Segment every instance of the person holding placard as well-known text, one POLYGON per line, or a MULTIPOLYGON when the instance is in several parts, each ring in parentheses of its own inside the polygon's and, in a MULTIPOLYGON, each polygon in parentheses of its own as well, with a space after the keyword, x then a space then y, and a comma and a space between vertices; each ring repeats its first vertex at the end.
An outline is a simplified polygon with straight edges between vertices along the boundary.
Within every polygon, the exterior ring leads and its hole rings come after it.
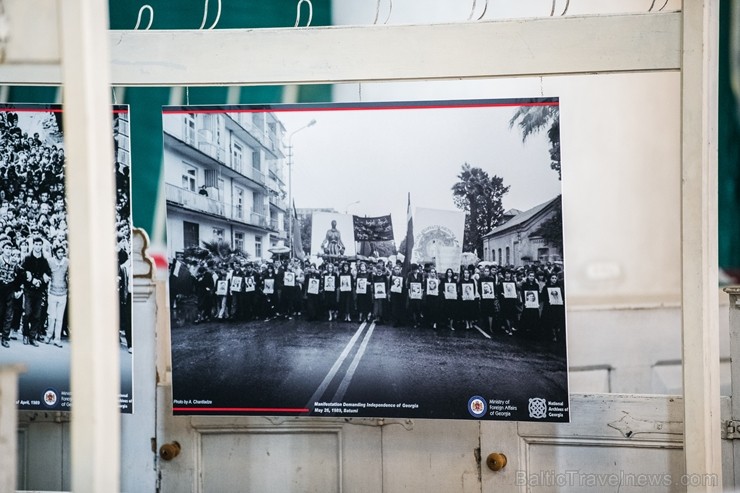
POLYGON ((485 266, 482 274, 478 281, 478 288, 481 295, 480 306, 480 313, 484 328, 488 333, 493 333, 494 324, 498 324, 499 308, 500 306, 497 297, 500 290, 500 284, 493 275, 490 267, 485 266))
POLYGON ((368 271, 367 264, 364 262, 360 262, 358 268, 358 272, 356 277, 355 286, 356 302, 359 320, 361 323, 364 319, 369 322, 371 318, 372 306, 373 302, 370 283, 370 279, 371 275, 368 271))
POLYGON ((394 327, 398 327, 404 324, 406 303, 406 291, 402 274, 402 270, 400 265, 394 265, 390 280, 390 298, 391 314, 394 327))
POLYGON ((379 263, 375 266, 375 271, 370 279, 372 285, 373 297, 373 318, 375 325, 382 325, 385 313, 385 302, 388 295, 388 289, 390 280, 388 276, 386 276, 384 267, 379 263))
POLYGON ((307 321, 317 321, 320 313, 321 299, 320 293, 321 279, 321 274, 318 270, 315 265, 312 264, 306 267, 304 275, 305 277, 305 299, 304 314, 307 321))
POLYGON ((243 282, 243 297, 244 315, 243 319, 247 321, 253 320, 256 318, 258 309, 257 302, 258 297, 256 292, 256 288, 259 283, 259 276, 251 263, 248 263, 245 268, 243 282))
POLYGON ((518 319, 519 311, 518 306, 520 303, 520 292, 512 275, 511 270, 506 269, 503 275, 501 296, 500 297, 501 313, 504 329, 507 335, 512 336, 517 329, 518 325, 518 319))
POLYGON ((422 322, 422 292, 423 276, 420 271, 417 263, 411 263, 411 271, 407 276, 406 281, 406 285, 408 296, 408 309, 410 316, 410 321, 413 325, 416 328, 420 327, 422 322))
POLYGON ((323 299, 324 305, 324 309, 328 311, 328 321, 338 320, 338 276, 333 263, 331 262, 327 262, 324 264, 325 270, 322 276, 323 299))
POLYGON ((269 264, 261 279, 260 288, 263 297, 262 300, 262 313, 266 321, 273 319, 276 315, 276 273, 273 265, 269 264))
POLYGON ((433 329, 437 329, 438 325, 443 326, 445 321, 443 317, 442 302, 442 297, 440 291, 440 280, 438 279, 435 267, 430 267, 429 272, 423 284, 423 314, 426 321, 433 329))
POLYGON ((354 281, 348 262, 342 262, 338 276, 339 280, 339 296, 338 300, 339 306, 339 318, 346 322, 351 322, 354 281))
POLYGON ((466 330, 470 330, 478 318, 478 302, 479 296, 476 283, 472 276, 472 270, 463 268, 461 277, 458 284, 458 290, 460 294, 459 309, 460 318, 464 321, 466 330))
POLYGON ((455 330, 455 325, 457 320, 458 290, 457 281, 454 272, 450 267, 445 272, 444 276, 440 282, 440 290, 444 293, 443 314, 450 330, 455 330))
POLYGON ((535 337, 539 330, 540 316, 539 285, 535 277, 535 272, 530 269, 527 274, 526 278, 522 284, 521 289, 523 293, 524 301, 519 328, 529 337, 535 337))
POLYGON ((541 322, 544 333, 552 335, 552 342, 562 342, 564 339, 565 321, 564 286, 559 280, 557 272, 549 274, 547 282, 540 293, 540 300, 543 304, 541 322))

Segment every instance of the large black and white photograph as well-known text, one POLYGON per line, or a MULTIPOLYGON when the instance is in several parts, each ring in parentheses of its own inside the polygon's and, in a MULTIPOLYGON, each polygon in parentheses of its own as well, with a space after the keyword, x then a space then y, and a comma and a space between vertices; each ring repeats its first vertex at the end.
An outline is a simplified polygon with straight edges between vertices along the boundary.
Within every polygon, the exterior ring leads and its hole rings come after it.
MULTIPOLYGON (((69 257, 65 178, 66 164, 62 107, 55 105, 0 105, 0 345, 0 364, 18 363, 26 367, 19 377, 19 394, 17 406, 19 410, 70 410, 72 399, 70 388, 70 345, 74 339, 74 327, 68 323, 69 275, 69 257)), ((129 125, 128 106, 114 106, 112 136, 115 163, 108 164, 116 179, 116 241, 119 281, 120 321, 98 329, 115 331, 119 335, 121 370, 119 406, 122 412, 133 413, 132 381, 131 284, 132 284, 129 125)), ((90 303, 95 303, 94 293, 78 294, 87 297, 90 303)))
POLYGON ((417 418, 568 422, 569 418, 560 156, 559 103, 557 98, 281 105, 164 107, 163 128, 173 390, 173 413, 179 415, 248 415, 417 418))

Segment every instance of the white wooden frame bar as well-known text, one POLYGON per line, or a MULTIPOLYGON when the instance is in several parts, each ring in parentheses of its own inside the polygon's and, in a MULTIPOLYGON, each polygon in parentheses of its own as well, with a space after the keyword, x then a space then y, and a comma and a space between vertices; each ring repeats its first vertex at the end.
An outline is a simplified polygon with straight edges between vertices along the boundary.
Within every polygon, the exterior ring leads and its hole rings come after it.
MULTIPOLYGON (((533 19, 426 26, 329 27, 323 28, 190 31, 111 31, 112 84, 125 86, 188 85, 271 85, 365 81, 476 78, 667 70, 679 70, 681 65, 681 13, 663 13, 533 19)), ((8 47, 7 64, 0 66, 0 82, 16 84, 58 84, 61 80, 57 67, 48 61, 55 59, 53 50, 38 51, 32 40, 35 32, 27 32, 8 47), (39 63, 16 65, 13 61, 31 57, 39 63)))
MULTIPOLYGON (((721 477, 719 395, 719 361, 717 307, 716 133, 717 3, 713 0, 684 1, 684 12, 520 20, 427 26, 398 26, 202 31, 122 31, 110 33, 112 85, 188 85, 259 85, 506 77, 670 70, 682 70, 682 312, 684 358, 685 452, 687 473, 721 477)), ((40 17, 30 5, 44 0, 5 0, 30 16, 6 48, 6 65, 0 65, 0 84, 59 84, 62 80, 54 50, 26 44, 38 35, 48 35, 53 26, 39 27, 45 31, 35 32, 40 17)), ((87 101, 84 96, 66 97, 67 109, 87 101)), ((109 371, 114 362, 95 361, 93 367, 109 371)), ((704 484, 689 491, 718 491, 722 488, 704 484)), ((76 406, 92 396, 75 395, 76 406)), ((70 128, 68 134, 88 131, 82 128, 70 128)), ((90 236, 103 236, 108 233, 95 229, 90 236)), ((107 79, 101 78, 97 85, 107 86, 107 79)), ((66 21, 60 29, 70 28, 66 21)))

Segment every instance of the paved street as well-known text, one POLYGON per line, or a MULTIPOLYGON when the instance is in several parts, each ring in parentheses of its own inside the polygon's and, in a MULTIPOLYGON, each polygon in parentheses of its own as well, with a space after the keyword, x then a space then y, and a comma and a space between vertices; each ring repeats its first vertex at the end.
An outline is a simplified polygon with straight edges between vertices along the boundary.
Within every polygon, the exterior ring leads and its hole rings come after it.
POLYGON ((419 329, 382 325, 339 322, 307 322, 300 320, 274 320, 245 323, 214 322, 172 329, 174 411, 185 414, 236 414, 424 417, 429 418, 472 418, 467 405, 472 396, 480 396, 493 406, 495 401, 508 402, 509 409, 494 415, 486 413, 488 419, 529 419, 527 412, 528 399, 534 397, 555 401, 567 401, 567 379, 564 346, 526 340, 501 334, 488 337, 480 330, 419 329))

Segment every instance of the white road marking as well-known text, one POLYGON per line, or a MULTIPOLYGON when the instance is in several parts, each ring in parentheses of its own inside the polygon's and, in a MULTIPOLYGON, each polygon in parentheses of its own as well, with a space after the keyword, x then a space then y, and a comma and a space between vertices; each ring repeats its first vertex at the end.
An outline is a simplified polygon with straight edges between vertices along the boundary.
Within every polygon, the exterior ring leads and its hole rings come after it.
POLYGON ((491 339, 491 336, 484 331, 480 328, 476 326, 474 326, 480 333, 486 337, 486 338, 491 339))
POLYGON ((360 347, 348 369, 337 390, 331 401, 332 402, 340 402, 343 398, 346 391, 353 377, 355 371, 364 353, 375 327, 375 322, 373 322, 362 341, 360 347))
POLYGON ((314 393, 305 407, 309 409, 313 409, 313 404, 321 397, 343 363, 352 348, 366 327, 366 322, 363 322, 348 343, 322 382, 314 393))

